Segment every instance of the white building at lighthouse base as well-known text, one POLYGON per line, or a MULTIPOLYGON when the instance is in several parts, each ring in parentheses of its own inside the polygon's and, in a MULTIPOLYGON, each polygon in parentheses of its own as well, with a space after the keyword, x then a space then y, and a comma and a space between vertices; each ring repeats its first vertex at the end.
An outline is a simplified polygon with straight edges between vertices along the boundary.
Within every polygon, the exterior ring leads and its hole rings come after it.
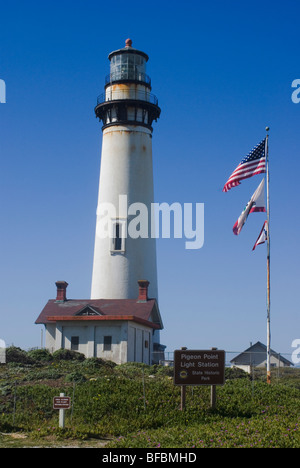
POLYGON ((45 324, 45 346, 51 353, 60 349, 67 349, 76 351, 84 354, 86 358, 96 357, 122 364, 126 362, 138 362, 150 365, 159 363, 164 357, 164 346, 155 343, 155 334, 164 327, 163 325, 156 299, 148 299, 148 281, 139 281, 139 293, 136 299, 94 300, 70 300, 66 298, 66 289, 68 284, 60 280, 57 284, 57 296, 55 300, 49 300, 36 321, 36 324, 45 324))

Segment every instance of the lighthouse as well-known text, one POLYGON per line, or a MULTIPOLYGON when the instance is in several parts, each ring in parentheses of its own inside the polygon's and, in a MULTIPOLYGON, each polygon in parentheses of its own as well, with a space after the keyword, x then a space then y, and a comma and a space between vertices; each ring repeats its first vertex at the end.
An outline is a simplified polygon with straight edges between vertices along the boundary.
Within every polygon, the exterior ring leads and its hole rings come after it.
POLYGON ((150 224, 151 205, 154 201, 152 147, 153 122, 159 118, 161 112, 156 96, 151 93, 151 79, 146 73, 146 65, 149 58, 147 54, 132 47, 132 41, 127 39, 124 47, 109 54, 110 73, 106 78, 104 94, 99 95, 95 109, 96 116, 102 123, 102 147, 95 241, 91 293, 91 299, 133 299, 137 297, 137 282, 144 279, 148 285, 148 296, 157 299, 158 295, 157 280, 156 247, 155 238, 151 237, 150 228, 147 233, 136 230, 133 236, 128 228, 133 217, 150 216, 147 220, 150 224), (145 209, 142 214, 137 207, 142 205, 145 209), (107 207, 113 207, 110 213, 107 207))
POLYGON ((157 98, 151 92, 151 81, 146 72, 147 54, 132 47, 132 40, 127 40, 124 48, 115 51, 110 54, 110 74, 106 77, 105 92, 98 97, 95 113, 102 123, 103 134, 93 267, 91 299, 67 299, 68 282, 56 281, 56 299, 49 299, 35 323, 45 325, 45 347, 52 352, 61 349, 67 349, 82 353, 87 357, 97 357, 121 364, 126 362, 159 363, 164 357, 165 346, 160 343, 160 331, 164 328, 158 305, 156 251, 155 236, 152 237, 150 228, 147 232, 138 225, 148 225, 151 220, 151 205, 154 200, 152 156, 152 124, 161 116, 157 98))

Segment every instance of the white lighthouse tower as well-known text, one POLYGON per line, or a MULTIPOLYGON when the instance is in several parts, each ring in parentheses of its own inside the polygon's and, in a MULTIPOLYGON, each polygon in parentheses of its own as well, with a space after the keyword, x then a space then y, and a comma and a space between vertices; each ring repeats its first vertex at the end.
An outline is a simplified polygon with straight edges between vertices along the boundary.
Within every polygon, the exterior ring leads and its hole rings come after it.
POLYGON ((145 53, 133 48, 131 40, 127 40, 125 48, 113 52, 108 56, 111 63, 110 72, 106 80, 105 91, 99 98, 94 112, 103 124, 103 135, 99 192, 91 295, 91 299, 68 299, 66 291, 68 285, 67 281, 56 281, 57 291, 56 299, 49 300, 35 323, 46 325, 45 346, 52 352, 61 348, 81 352, 87 357, 97 357, 121 364, 127 362, 159 363, 164 357, 165 346, 160 343, 160 332, 163 326, 158 304, 156 254, 156 242, 151 223, 151 206, 154 201, 152 157, 152 123, 159 118, 161 112, 156 97, 151 94, 151 80, 146 74, 146 64, 148 57, 145 53))
POLYGON ((127 39, 125 47, 109 54, 110 66, 110 74, 106 77, 105 92, 98 98, 95 114, 103 124, 103 134, 98 204, 91 295, 91 299, 137 299, 137 282, 143 280, 149 282, 148 296, 152 298, 158 298, 157 281, 156 250, 155 238, 151 238, 150 220, 151 205, 154 201, 152 155, 152 123, 161 116, 157 98, 151 92, 151 81, 146 72, 147 54, 132 47, 132 41, 127 39), (131 220, 146 214, 138 212, 136 202, 148 208, 149 229, 147 233, 141 231, 139 235, 131 236, 128 227, 131 220), (107 222, 107 232, 111 234, 105 237, 102 230, 104 217, 107 222), (110 204, 115 210, 109 214, 104 208, 110 204))

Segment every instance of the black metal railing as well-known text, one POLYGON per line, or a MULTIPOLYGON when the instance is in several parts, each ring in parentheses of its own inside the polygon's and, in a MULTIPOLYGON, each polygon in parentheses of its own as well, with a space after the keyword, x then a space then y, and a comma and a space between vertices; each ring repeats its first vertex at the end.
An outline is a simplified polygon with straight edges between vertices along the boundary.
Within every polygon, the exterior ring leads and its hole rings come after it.
POLYGON ((136 71, 126 69, 120 71, 114 72, 106 76, 105 81, 106 85, 113 82, 118 81, 130 80, 137 81, 144 83, 151 86, 151 79, 147 74, 138 72, 136 71))
POLYGON ((135 100, 147 102, 151 104, 158 105, 158 98, 154 95, 150 93, 144 91, 132 90, 118 90, 111 90, 98 96, 97 101, 97 106, 105 102, 125 100, 135 100))

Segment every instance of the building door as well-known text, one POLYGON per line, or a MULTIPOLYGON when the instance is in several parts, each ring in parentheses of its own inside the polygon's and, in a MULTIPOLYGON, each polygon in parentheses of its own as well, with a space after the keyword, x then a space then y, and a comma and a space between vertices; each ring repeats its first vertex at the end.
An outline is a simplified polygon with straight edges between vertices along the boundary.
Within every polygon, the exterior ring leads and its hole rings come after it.
POLYGON ((128 362, 137 362, 144 363, 149 365, 151 363, 150 342, 150 331, 140 329, 135 327, 129 326, 128 337, 128 362))

